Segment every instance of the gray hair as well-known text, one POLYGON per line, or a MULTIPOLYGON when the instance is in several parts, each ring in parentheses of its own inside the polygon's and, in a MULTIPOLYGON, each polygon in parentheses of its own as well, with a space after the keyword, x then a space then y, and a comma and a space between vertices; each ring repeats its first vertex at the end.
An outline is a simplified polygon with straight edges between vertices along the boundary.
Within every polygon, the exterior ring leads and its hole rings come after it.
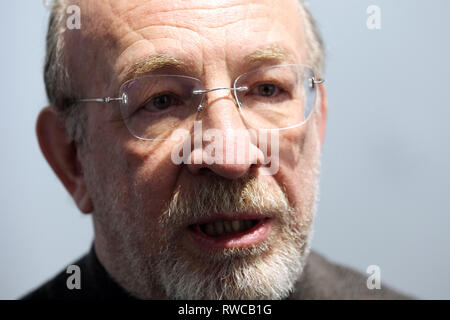
POLYGON ((63 121, 65 122, 66 129, 70 137, 77 143, 81 143, 84 139, 85 123, 84 119, 85 113, 79 105, 75 104, 70 101, 74 96, 72 80, 71 80, 66 62, 67 60, 65 48, 65 39, 64 34, 66 30, 66 10, 71 0, 54 0, 50 15, 48 29, 46 39, 46 52, 44 70, 44 79, 46 91, 49 103, 57 108, 63 121))
POLYGON ((313 68, 314 71, 320 74, 324 71, 325 63, 325 52, 324 43, 321 35, 317 27, 316 22, 308 9, 306 4, 301 0, 299 0, 300 8, 301 15, 305 24, 306 46, 306 51, 307 55, 306 60, 308 65, 313 68))
MULTIPOLYGON (((70 100, 77 95, 73 91, 74 86, 68 72, 66 60, 67 51, 64 50, 65 44, 64 34, 66 25, 65 22, 66 8, 72 0, 54 0, 50 16, 48 30, 46 40, 46 52, 44 74, 44 78, 47 96, 50 104, 56 107, 60 112, 62 118, 65 123, 68 134, 76 143, 80 143, 84 141, 85 121, 85 113, 79 105, 75 104, 70 100)), ((298 0, 300 5, 300 14, 305 24, 307 64, 320 74, 323 71, 325 58, 323 41, 319 32, 314 19, 307 8, 303 0, 298 0)))

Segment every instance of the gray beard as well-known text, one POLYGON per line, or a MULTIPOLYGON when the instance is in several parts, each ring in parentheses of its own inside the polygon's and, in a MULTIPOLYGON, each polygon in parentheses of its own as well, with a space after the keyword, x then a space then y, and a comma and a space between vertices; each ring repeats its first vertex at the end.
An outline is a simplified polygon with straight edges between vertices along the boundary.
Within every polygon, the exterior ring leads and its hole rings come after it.
POLYGON ((285 243, 278 243, 273 246, 264 244, 249 250, 232 250, 223 253, 221 257, 216 257, 203 264, 201 259, 196 262, 191 259, 183 259, 180 253, 167 247, 162 252, 161 258, 156 264, 156 271, 160 278, 161 283, 169 299, 182 299, 195 300, 206 299, 211 300, 223 299, 227 300, 258 299, 284 299, 291 293, 297 280, 301 274, 309 253, 309 242, 311 233, 309 229, 296 239, 289 240, 285 243))
MULTIPOLYGON (((290 206, 286 196, 280 189, 269 191, 255 179, 223 183, 219 180, 189 195, 177 194, 160 218, 160 223, 166 231, 177 225, 182 225, 194 217, 199 218, 207 216, 214 212, 241 212, 249 209, 262 213, 267 211, 275 214, 276 220, 271 233, 267 239, 259 244, 251 247, 226 249, 213 253, 208 253, 186 250, 179 238, 179 234, 175 232, 161 240, 158 254, 143 260, 137 251, 132 261, 140 261, 141 267, 146 264, 145 270, 152 270, 151 278, 156 279, 158 287, 162 288, 167 298, 174 299, 198 300, 205 299, 214 300, 221 299, 230 300, 253 299, 284 299, 291 293, 305 265, 309 252, 313 227, 312 218, 306 218, 302 211, 308 209, 314 212, 315 208, 294 209, 290 206), (242 201, 244 193, 254 200, 252 204, 242 201)), ((148 290, 152 287, 147 285, 145 296, 150 297, 153 293, 148 290)))
POLYGON ((232 185, 218 181, 196 189, 195 193, 184 195, 177 192, 160 218, 159 225, 167 233, 157 240, 149 229, 142 226, 144 208, 134 207, 135 217, 132 221, 121 221, 115 220, 113 233, 120 236, 115 248, 116 252, 111 258, 114 270, 108 270, 119 283, 137 297, 145 299, 165 298, 195 300, 206 299, 213 300, 220 299, 231 300, 254 299, 283 299, 289 296, 302 272, 309 254, 317 195, 312 197, 315 201, 304 201, 298 209, 290 206, 287 197, 281 189, 272 190, 259 183, 256 179, 234 181, 232 185), (212 253, 186 249, 180 236, 181 226, 195 218, 205 217, 215 212, 232 212, 236 214, 247 211, 263 213, 269 212, 275 215, 270 235, 261 243, 250 247, 226 249, 212 253), (127 225, 125 231, 121 226, 127 225), (247 202, 247 198, 253 201, 247 202))

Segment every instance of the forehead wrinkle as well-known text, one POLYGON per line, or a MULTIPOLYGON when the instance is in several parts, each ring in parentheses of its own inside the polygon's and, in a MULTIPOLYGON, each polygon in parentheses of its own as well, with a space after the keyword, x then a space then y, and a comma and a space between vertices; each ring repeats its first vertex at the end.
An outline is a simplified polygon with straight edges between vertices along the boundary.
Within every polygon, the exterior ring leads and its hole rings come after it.
POLYGON ((227 5, 226 1, 205 1, 197 4, 193 1, 172 2, 167 1, 167 7, 163 9, 155 9, 153 5, 137 6, 131 10, 127 11, 123 16, 136 31, 146 27, 149 24, 158 24, 163 23, 169 25, 175 25, 186 26, 192 29, 197 29, 198 27, 213 28, 218 28, 224 25, 235 23, 242 19, 242 11, 247 12, 251 9, 245 9, 250 5, 255 12, 255 7, 262 7, 266 5, 262 3, 255 3, 251 1, 231 1, 227 5), (135 14, 147 18, 142 20, 136 19, 135 14), (183 19, 187 15, 192 18, 188 20, 183 19))

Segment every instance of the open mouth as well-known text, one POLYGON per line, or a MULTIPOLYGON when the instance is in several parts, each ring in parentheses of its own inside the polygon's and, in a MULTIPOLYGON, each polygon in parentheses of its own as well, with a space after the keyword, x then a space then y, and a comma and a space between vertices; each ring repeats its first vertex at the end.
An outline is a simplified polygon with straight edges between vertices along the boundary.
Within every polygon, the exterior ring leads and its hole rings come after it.
POLYGON ((259 220, 234 220, 230 221, 217 221, 213 223, 200 224, 199 227, 202 232, 211 237, 215 237, 223 235, 232 234, 237 234, 248 231, 258 224, 259 220))
POLYGON ((202 223, 193 224, 189 226, 189 230, 192 237, 198 245, 210 248, 224 248, 243 247, 256 244, 264 240, 270 231, 271 223, 271 218, 259 218, 257 219, 241 219, 237 220, 219 219, 202 223))

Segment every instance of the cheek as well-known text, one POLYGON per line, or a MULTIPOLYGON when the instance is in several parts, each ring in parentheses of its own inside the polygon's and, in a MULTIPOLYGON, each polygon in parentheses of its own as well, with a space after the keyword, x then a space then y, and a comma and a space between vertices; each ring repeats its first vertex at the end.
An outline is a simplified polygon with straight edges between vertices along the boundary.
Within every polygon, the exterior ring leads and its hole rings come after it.
POLYGON ((170 149, 165 145, 157 145, 152 142, 139 140, 135 139, 119 143, 99 146, 94 150, 97 150, 91 161, 95 161, 95 170, 88 179, 95 195, 94 204, 95 209, 94 218, 99 221, 98 225, 102 228, 102 233, 109 235, 107 239, 115 239, 117 246, 128 241, 139 243, 143 246, 156 244, 165 235, 158 222, 161 214, 171 197, 178 173, 178 168, 172 164, 170 157, 170 149))
POLYGON ((160 214, 171 198, 175 187, 180 168, 171 162, 171 153, 172 147, 170 143, 164 142, 144 141, 135 139, 120 147, 122 154, 123 161, 124 172, 123 176, 125 183, 132 192, 132 199, 139 208, 142 213, 154 219, 158 218, 160 214))
POLYGON ((319 170, 320 157, 319 140, 316 127, 312 120, 306 125, 294 130, 288 134, 280 135, 280 169, 277 175, 274 176, 280 186, 284 188, 292 205, 301 210, 303 214, 313 215, 312 211, 315 202, 316 196, 317 181, 319 170))

